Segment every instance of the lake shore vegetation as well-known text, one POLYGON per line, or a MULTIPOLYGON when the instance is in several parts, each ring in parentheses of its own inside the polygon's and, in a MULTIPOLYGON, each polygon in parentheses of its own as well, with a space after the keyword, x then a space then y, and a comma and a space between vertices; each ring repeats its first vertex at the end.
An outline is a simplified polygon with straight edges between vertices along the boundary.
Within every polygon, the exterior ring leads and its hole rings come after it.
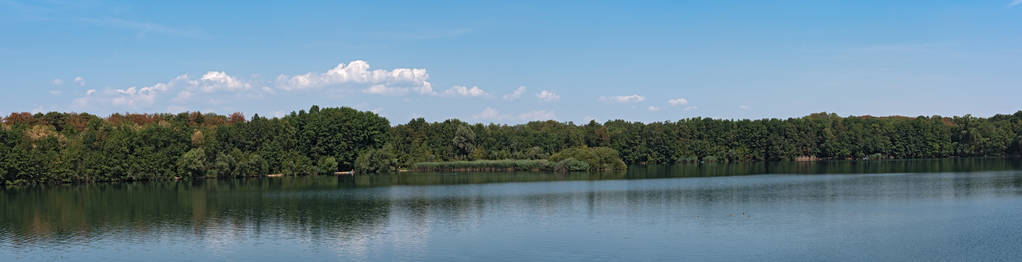
POLYGON ((440 170, 466 168, 498 168, 582 171, 621 169, 624 165, 788 160, 948 158, 1018 156, 1022 151, 1022 111, 985 118, 967 115, 950 117, 936 116, 902 117, 842 116, 820 112, 800 118, 747 120, 728 120, 695 117, 673 121, 645 123, 619 120, 578 124, 572 122, 538 121, 521 124, 471 124, 455 119, 432 123, 420 118, 396 126, 375 113, 346 108, 322 108, 314 106, 281 117, 269 118, 255 115, 248 119, 241 113, 227 115, 193 112, 174 114, 117 114, 101 117, 85 113, 13 113, 3 118, 0 128, 0 183, 8 185, 60 183, 78 183, 259 176, 278 174, 290 176, 324 174, 352 170, 361 174, 393 172, 400 169, 440 170))

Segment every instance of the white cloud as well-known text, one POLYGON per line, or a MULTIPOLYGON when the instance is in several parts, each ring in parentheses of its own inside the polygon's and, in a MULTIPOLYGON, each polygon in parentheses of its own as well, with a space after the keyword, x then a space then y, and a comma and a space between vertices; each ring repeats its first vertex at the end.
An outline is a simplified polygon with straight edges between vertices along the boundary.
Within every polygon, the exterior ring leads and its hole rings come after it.
MULTIPOLYGON (((256 76, 249 78, 240 78, 221 71, 209 71, 196 78, 192 78, 186 73, 165 82, 160 82, 142 87, 92 89, 73 100, 71 110, 115 112, 125 110, 163 110, 171 106, 185 107, 192 109, 207 106, 206 110, 236 110, 233 105, 240 103, 249 103, 255 100, 262 99, 267 95, 281 95, 285 90, 321 88, 336 84, 351 84, 358 87, 366 94, 393 95, 419 94, 426 95, 437 95, 427 80, 428 76, 423 69, 369 70, 368 64, 362 61, 354 61, 347 65, 342 64, 325 73, 317 74, 311 73, 295 77, 281 76, 277 81, 271 80, 267 82, 256 76)), ((456 86, 446 92, 450 95, 465 96, 474 96, 489 95, 477 87, 468 88, 456 86)), ((84 86, 85 79, 77 76, 74 81, 78 85, 84 86)))
POLYGON ((1022 0, 1015 0, 1010 3, 1009 4, 1010 7, 1016 6, 1022 4, 1022 0))
POLYGON ((601 101, 613 103, 635 103, 644 101, 645 97, 635 94, 627 96, 613 96, 607 97, 602 95, 599 100, 601 101))
POLYGON ((527 88, 524 86, 520 86, 511 93, 509 94, 504 95, 502 99, 510 101, 516 100, 522 96, 525 92, 527 88))
POLYGON ((60 96, 62 93, 62 91, 58 90, 52 90, 48 91, 48 93, 54 96, 60 96))
POLYGON ((491 107, 487 107, 481 112, 480 113, 473 116, 474 119, 499 120, 504 119, 508 116, 505 116, 501 114, 495 109, 491 107))
POLYGON ((277 87, 284 90, 296 90, 318 88, 329 86, 358 85, 377 85, 394 86, 408 88, 420 94, 429 95, 435 94, 428 81, 429 76, 426 69, 399 68, 391 70, 370 70, 370 66, 366 61, 356 60, 346 64, 342 63, 324 73, 315 74, 310 72, 305 74, 292 76, 282 75, 277 77, 277 87))
POLYGON ((210 71, 201 77, 202 84, 201 89, 204 92, 208 93, 221 90, 233 91, 252 88, 249 83, 244 83, 236 78, 229 75, 222 71, 210 71))
POLYGON ((668 100, 668 103, 673 106, 682 105, 686 105, 688 104, 688 100, 684 98, 674 98, 676 99, 672 99, 668 100))
POLYGON ((742 110, 746 110, 750 109, 750 106, 746 105, 740 105, 738 108, 742 110))
POLYGON ((141 87, 132 87, 121 89, 107 89, 102 92, 92 89, 87 90, 85 96, 75 99, 71 105, 76 109, 86 109, 86 107, 99 103, 117 106, 124 106, 134 108, 141 106, 147 106, 153 104, 160 95, 179 87, 193 87, 198 85, 197 81, 192 80, 185 74, 177 77, 167 82, 155 84, 151 86, 141 87))
POLYGON ((529 121, 552 120, 556 120, 556 116, 553 111, 539 110, 535 110, 537 111, 532 111, 520 114, 518 118, 521 120, 529 121))
POLYGON ((190 99, 193 95, 193 93, 187 90, 182 90, 184 91, 179 92, 177 96, 176 95, 175 100, 181 101, 190 99))
POLYGON ((469 88, 465 86, 454 86, 444 91, 444 94, 450 96, 467 96, 476 97, 486 95, 485 91, 475 86, 469 88))
POLYGON ((660 111, 661 109, 659 107, 653 106, 652 105, 647 108, 650 111, 657 112, 655 111, 660 111))
POLYGON ((65 82, 62 79, 58 78, 56 80, 55 78, 52 82, 53 85, 57 85, 58 86, 63 84, 65 82))
POLYGON ((559 100, 560 96, 555 93, 551 92, 547 90, 544 90, 537 94, 538 98, 542 101, 550 102, 559 100))
POLYGON ((363 93, 371 94, 384 95, 404 95, 408 93, 410 89, 406 88, 392 87, 388 87, 384 85, 373 85, 363 90, 363 93))
POLYGON ((522 113, 516 116, 512 115, 503 114, 491 107, 487 107, 481 112, 472 116, 473 119, 480 120, 510 120, 531 121, 552 120, 556 120, 556 114, 552 111, 542 110, 538 110, 522 113))

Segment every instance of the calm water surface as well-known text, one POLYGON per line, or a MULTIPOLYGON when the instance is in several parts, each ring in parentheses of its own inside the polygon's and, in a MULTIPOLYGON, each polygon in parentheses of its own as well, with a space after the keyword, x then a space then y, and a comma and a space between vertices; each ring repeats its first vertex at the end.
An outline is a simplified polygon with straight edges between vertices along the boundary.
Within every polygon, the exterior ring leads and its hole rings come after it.
POLYGON ((957 160, 861 161, 631 167, 628 172, 601 174, 481 173, 441 174, 406 174, 371 177, 313 177, 64 186, 2 190, 0 199, 0 261, 202 261, 213 260, 238 261, 532 261, 543 260, 570 261, 737 261, 789 260, 836 261, 1017 261, 1022 259, 1022 162, 1017 160, 961 159, 957 160))

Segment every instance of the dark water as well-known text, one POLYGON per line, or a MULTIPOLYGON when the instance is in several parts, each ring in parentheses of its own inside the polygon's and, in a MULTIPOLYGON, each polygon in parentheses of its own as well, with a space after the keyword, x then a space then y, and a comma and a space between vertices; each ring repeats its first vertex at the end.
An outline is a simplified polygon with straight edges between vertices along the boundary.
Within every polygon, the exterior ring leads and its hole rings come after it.
POLYGON ((961 159, 866 162, 772 163, 660 167, 634 167, 623 173, 557 175, 534 173, 406 174, 372 177, 310 177, 207 181, 199 183, 142 183, 63 186, 3 190, 0 197, 0 261, 160 261, 336 261, 538 261, 738 261, 1017 261, 1022 259, 1022 164, 1019 160, 961 159))

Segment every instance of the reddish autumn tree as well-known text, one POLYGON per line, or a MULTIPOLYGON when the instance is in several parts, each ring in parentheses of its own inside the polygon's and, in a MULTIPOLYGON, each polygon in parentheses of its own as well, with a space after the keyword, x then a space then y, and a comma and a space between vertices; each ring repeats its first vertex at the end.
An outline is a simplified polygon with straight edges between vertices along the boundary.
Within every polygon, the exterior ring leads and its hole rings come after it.
POLYGON ((16 112, 11 114, 4 119, 4 123, 9 125, 22 124, 31 125, 35 123, 35 119, 31 113, 26 112, 22 112, 18 113, 16 112))
POLYGON ((238 123, 242 123, 246 122, 246 118, 245 118, 244 114, 243 114, 239 112, 233 112, 229 117, 228 123, 234 124, 238 123))

